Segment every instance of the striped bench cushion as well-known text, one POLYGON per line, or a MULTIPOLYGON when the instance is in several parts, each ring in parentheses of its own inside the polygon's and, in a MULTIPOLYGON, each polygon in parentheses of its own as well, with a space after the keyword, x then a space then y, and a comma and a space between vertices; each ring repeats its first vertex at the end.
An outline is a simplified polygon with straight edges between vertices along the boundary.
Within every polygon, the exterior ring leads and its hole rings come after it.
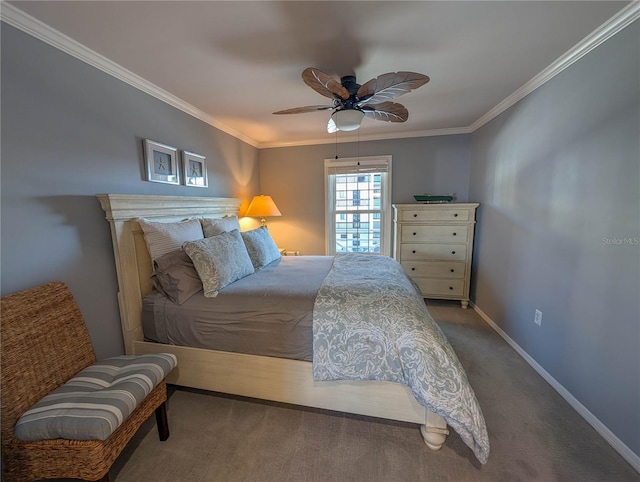
POLYGON ((87 367, 62 386, 47 395, 21 416, 15 427, 15 435, 19 440, 32 441, 53 439, 88 440, 105 440, 118 428, 145 398, 166 376, 177 364, 176 356, 170 354, 154 354, 156 355, 120 356, 106 359, 87 367))

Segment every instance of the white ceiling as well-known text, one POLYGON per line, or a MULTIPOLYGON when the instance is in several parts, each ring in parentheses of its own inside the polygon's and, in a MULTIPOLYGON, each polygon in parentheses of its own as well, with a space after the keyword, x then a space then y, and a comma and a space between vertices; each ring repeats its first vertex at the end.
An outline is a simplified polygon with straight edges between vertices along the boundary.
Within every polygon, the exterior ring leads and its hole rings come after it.
POLYGON ((627 6, 629 2, 605 1, 373 1, 300 2, 286 1, 139 1, 12 1, 12 5, 145 80, 155 88, 202 119, 258 147, 334 142, 336 135, 325 132, 330 111, 275 117, 274 111, 301 106, 331 103, 303 83, 300 73, 309 66, 340 76, 355 73, 360 84, 382 73, 402 70, 423 73, 431 77, 430 83, 395 100, 409 108, 409 121, 399 124, 365 119, 358 133, 339 133, 339 140, 387 138, 470 131, 498 105, 531 83, 573 48, 627 6))

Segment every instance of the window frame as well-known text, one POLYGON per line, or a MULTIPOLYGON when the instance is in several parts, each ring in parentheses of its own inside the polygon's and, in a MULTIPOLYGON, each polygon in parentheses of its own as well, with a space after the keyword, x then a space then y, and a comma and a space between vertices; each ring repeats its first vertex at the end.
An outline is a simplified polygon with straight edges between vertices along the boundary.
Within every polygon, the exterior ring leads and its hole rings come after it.
MULTIPOLYGON (((375 214, 379 213, 380 219, 376 219, 380 224, 380 253, 370 253, 391 256, 392 222, 392 155, 383 156, 374 156, 334 159, 324 159, 325 188, 325 251, 327 255, 334 255, 337 241, 336 232, 336 216, 347 210, 341 209, 335 209, 337 199, 343 199, 336 196, 336 188, 334 175, 339 173, 331 172, 337 169, 345 170, 339 174, 351 174, 350 169, 353 169, 353 175, 363 175, 359 169, 371 169, 379 166, 382 172, 380 183, 380 208, 373 209, 373 201, 368 209, 349 211, 353 214, 370 214, 372 222, 375 214)), ((372 239, 376 238, 372 233, 372 239)))

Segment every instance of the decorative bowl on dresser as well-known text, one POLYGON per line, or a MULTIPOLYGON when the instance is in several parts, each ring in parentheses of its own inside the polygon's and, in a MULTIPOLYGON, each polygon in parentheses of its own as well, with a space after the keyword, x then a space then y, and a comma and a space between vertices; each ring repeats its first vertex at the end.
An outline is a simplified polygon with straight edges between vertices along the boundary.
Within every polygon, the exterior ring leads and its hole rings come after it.
POLYGON ((447 203, 443 204, 394 204, 394 257, 418 285, 424 298, 460 300, 462 308, 468 308, 471 265, 476 211, 479 203, 447 203))

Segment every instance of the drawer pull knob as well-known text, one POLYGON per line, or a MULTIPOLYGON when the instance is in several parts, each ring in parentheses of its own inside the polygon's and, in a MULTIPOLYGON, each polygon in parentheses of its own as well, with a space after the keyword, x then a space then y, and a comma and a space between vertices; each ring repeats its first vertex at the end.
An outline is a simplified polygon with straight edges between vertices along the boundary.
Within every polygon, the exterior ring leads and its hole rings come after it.
POLYGON ((414 254, 417 252, 414 250, 411 252, 414 254))
POLYGON ((456 251, 451 251, 451 254, 454 255, 456 254, 456 251))
POLYGON ((458 217, 458 213, 454 213, 454 217, 458 217))
POLYGON ((416 235, 418 234, 415 232, 413 232, 414 237, 416 235))
POLYGON ((411 270, 414 271, 415 271, 415 267, 412 267, 411 270))
POLYGON ((450 286, 449 289, 451 290, 455 289, 454 288, 450 286))
POLYGON ((418 215, 414 213, 413 217, 416 218, 418 215))
POLYGON ((455 232, 454 231, 453 236, 456 236, 458 234, 455 232))
POLYGON ((456 271, 454 269, 450 269, 450 272, 453 273, 456 271))

